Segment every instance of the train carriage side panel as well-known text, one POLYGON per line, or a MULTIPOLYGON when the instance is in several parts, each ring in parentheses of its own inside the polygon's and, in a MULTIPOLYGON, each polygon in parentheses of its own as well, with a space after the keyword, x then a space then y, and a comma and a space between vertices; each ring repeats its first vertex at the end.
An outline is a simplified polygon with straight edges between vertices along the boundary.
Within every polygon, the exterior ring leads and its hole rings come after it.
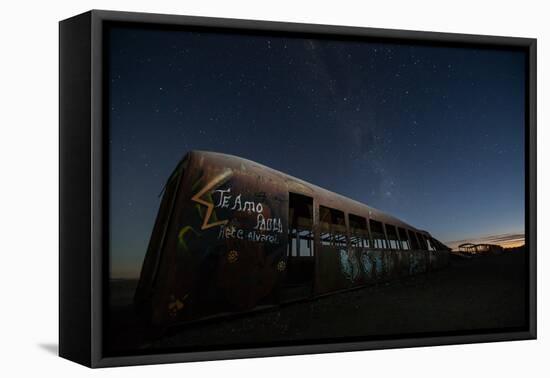
POLYGON ((247 311, 262 305, 270 306, 296 299, 303 299, 440 268, 447 264, 449 252, 426 232, 420 231, 395 218, 357 202, 248 160, 217 153, 194 151, 188 154, 168 181, 143 266, 135 302, 150 309, 152 323, 164 326, 226 314, 247 311))
POLYGON ((277 304, 276 289, 280 274, 286 241, 285 192, 282 185, 272 178, 263 176, 236 161, 228 159, 219 159, 208 154, 194 153, 183 181, 184 193, 175 204, 173 221, 167 233, 167 238, 158 269, 158 280, 154 291, 152 304, 154 324, 164 325, 214 316, 218 314, 245 311, 259 304, 277 304))
POLYGON ((160 266, 163 259, 170 249, 167 245, 170 240, 169 236, 173 229, 176 205, 179 198, 186 191, 182 184, 186 171, 187 173, 191 154, 187 154, 171 175, 162 191, 162 198, 143 263, 134 298, 134 302, 139 313, 147 319, 150 320, 152 316, 152 303, 154 295, 157 291, 156 286, 160 266))
POLYGON ((345 217, 345 213, 332 204, 328 204, 326 200, 318 205, 318 251, 319 255, 317 261, 319 266, 317 270, 318 274, 316 285, 316 293, 322 294, 349 288, 361 277, 361 272, 358 259, 356 255, 356 250, 349 248, 348 238, 345 217))

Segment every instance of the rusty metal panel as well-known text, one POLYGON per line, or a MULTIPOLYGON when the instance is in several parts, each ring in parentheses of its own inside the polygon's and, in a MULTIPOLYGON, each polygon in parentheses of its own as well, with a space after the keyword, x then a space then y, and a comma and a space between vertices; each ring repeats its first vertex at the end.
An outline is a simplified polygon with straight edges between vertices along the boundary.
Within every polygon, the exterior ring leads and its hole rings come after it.
POLYGON ((339 263, 339 252, 336 247, 320 246, 317 248, 318 254, 317 261, 318 265, 317 270, 317 274, 315 286, 315 292, 318 294, 322 294, 341 289, 346 287, 345 279, 341 273, 339 263))
POLYGON ((381 249, 375 250, 360 248, 351 248, 349 252, 342 248, 323 246, 320 253, 316 293, 321 294, 386 281, 442 268, 448 263, 448 252, 435 252, 431 254, 427 251, 415 250, 387 250, 381 249))
POLYGON ((236 161, 224 161, 222 165, 203 155, 194 155, 182 183, 183 192, 175 204, 173 220, 168 230, 157 277, 154 297, 152 301, 153 323, 164 324, 208 317, 219 313, 245 311, 263 301, 269 304, 278 304, 274 291, 283 272, 287 230, 287 195, 284 185, 268 175, 261 175, 236 161))
POLYGON ((414 250, 416 251, 411 251, 410 255, 409 270, 409 274, 412 275, 427 272, 427 251, 419 250, 414 250))
POLYGON ((376 253, 379 251, 366 250, 362 250, 360 254, 361 267, 365 278, 365 283, 375 283, 381 278, 382 274, 382 257, 380 253, 376 253))

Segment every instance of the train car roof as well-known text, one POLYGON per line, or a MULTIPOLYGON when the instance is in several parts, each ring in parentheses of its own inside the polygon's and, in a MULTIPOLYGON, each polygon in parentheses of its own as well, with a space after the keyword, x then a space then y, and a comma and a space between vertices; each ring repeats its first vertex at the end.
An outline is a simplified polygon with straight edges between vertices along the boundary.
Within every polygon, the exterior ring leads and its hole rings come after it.
POLYGON ((240 167, 245 169, 249 172, 255 173, 264 177, 269 176, 273 178, 285 181, 290 192, 296 193, 317 198, 320 205, 332 208, 356 215, 366 217, 385 223, 408 229, 431 236, 427 231, 419 229, 391 215, 362 203, 303 180, 253 161, 232 155, 208 151, 193 150, 186 154, 182 162, 189 156, 191 165, 197 159, 204 159, 209 164, 215 164, 224 165, 230 167, 240 167))

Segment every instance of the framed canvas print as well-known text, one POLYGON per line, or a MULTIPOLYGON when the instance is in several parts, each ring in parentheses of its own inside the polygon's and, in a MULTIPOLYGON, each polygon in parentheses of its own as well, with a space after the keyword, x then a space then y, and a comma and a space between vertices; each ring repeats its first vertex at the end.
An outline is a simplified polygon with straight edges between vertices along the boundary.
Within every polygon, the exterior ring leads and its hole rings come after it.
POLYGON ((101 11, 92 11, 60 22, 60 356, 94 367, 527 339, 536 338, 536 261, 535 186, 536 43, 535 39, 420 32, 101 11))

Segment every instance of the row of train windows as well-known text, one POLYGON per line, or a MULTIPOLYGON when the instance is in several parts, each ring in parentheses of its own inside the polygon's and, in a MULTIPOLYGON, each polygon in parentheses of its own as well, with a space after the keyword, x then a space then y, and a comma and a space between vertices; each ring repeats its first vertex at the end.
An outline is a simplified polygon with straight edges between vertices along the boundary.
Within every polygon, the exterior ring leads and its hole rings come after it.
MULTIPOLYGON (((415 250, 436 250, 437 248, 435 241, 411 230, 380 222, 369 218, 367 226, 367 219, 363 217, 353 214, 348 214, 350 246, 363 248, 415 250)), ((347 245, 347 231, 344 212, 323 206, 319 206, 319 222, 321 245, 334 246, 343 246, 347 245)))
MULTIPOLYGON (((365 218, 354 214, 348 214, 349 234, 349 243, 351 247, 380 249, 423 250, 429 250, 433 251, 444 248, 438 241, 411 230, 370 219, 365 218)), ((313 202, 311 198, 291 193, 289 212, 289 241, 293 256, 313 256, 314 235, 312 230, 313 222, 313 202)), ((344 212, 324 206, 319 206, 319 228, 321 245, 336 247, 348 247, 348 231, 346 225, 344 212)))

